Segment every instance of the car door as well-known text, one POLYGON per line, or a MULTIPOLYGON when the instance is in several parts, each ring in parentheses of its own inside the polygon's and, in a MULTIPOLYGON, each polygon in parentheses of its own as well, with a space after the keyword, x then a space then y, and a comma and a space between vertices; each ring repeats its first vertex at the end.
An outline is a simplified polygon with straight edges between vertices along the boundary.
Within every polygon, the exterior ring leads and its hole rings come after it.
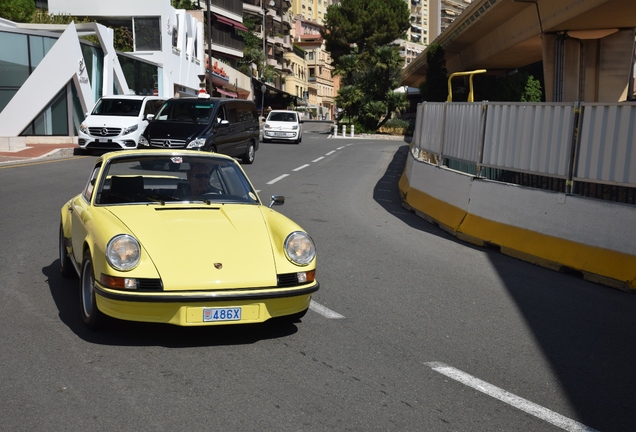
POLYGON ((213 146, 216 147, 218 153, 234 156, 236 153, 233 141, 234 139, 235 127, 230 120, 226 104, 220 104, 215 114, 214 123, 212 127, 214 132, 212 136, 213 146))

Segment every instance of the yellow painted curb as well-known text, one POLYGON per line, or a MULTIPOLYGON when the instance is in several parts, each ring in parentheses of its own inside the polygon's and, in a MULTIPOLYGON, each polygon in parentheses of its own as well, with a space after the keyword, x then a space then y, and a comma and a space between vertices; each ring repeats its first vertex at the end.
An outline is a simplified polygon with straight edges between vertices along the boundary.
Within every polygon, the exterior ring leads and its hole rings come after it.
POLYGON ((487 243, 499 246, 502 253, 537 265, 555 270, 566 268, 581 272, 586 279, 616 288, 630 290, 636 289, 636 256, 571 241, 485 219, 471 214, 420 191, 410 187, 407 177, 404 173, 398 185, 404 202, 411 208, 433 219, 436 223, 446 226, 447 230, 461 240, 480 245, 487 243))

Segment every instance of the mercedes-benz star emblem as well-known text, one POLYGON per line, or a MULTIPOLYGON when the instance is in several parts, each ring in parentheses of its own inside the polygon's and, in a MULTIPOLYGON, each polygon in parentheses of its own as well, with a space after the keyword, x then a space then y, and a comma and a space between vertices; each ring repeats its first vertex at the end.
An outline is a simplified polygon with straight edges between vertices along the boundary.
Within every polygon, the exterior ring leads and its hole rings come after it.
POLYGON ((108 133, 108 129, 106 128, 102 128, 100 133, 101 133, 102 136, 106 136, 108 133))
POLYGON ((171 146, 171 142, 169 140, 165 140, 167 141, 164 141, 163 146, 165 148, 170 148, 171 146))

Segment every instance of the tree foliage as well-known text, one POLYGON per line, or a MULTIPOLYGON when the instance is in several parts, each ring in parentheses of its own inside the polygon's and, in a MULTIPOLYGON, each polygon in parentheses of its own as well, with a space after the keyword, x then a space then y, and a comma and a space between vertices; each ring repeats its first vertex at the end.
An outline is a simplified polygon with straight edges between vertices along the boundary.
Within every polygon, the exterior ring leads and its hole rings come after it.
POLYGON ((32 16, 36 9, 34 0, 0 0, 0 17, 15 22, 26 23, 30 22, 32 16))
POLYGON ((330 52, 333 59, 337 64, 341 56, 350 54, 352 47, 356 47, 359 55, 372 50, 380 46, 390 44, 395 40, 403 37, 410 24, 410 14, 407 2, 403 0, 341 0, 340 2, 329 7, 325 16, 325 21, 324 29, 321 33, 326 43, 326 49, 330 52))
POLYGON ((448 73, 446 67, 445 52, 443 48, 437 44, 433 44, 428 47, 426 56, 427 60, 426 80, 421 84, 419 88, 422 100, 432 102, 443 102, 447 100, 448 94, 448 73))
POLYGON ((399 86, 401 73, 404 62, 399 53, 399 48, 391 43, 403 36, 409 25, 409 12, 407 3, 402 0, 342 0, 337 4, 330 6, 325 17, 325 28, 322 34, 325 40, 326 48, 331 54, 333 60, 334 74, 340 76, 342 86, 336 99, 338 106, 344 109, 348 117, 355 117, 364 130, 375 131, 391 118, 393 114, 408 106, 404 93, 394 93, 393 90, 399 86))
POLYGON ((259 77, 263 75, 263 71, 265 56, 262 46, 262 40, 254 32, 257 23, 250 17, 244 14, 243 23, 247 29, 247 31, 238 30, 237 33, 243 38, 244 42, 243 58, 238 61, 238 70, 242 73, 248 76, 252 77, 252 64, 256 65, 259 77))

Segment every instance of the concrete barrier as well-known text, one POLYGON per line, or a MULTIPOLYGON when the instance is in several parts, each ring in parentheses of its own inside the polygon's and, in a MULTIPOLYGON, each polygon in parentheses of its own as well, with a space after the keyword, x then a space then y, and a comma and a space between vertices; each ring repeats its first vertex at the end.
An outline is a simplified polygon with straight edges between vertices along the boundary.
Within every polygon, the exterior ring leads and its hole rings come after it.
POLYGON ((497 246, 504 253, 555 270, 565 269, 578 271, 588 280, 630 291, 636 290, 636 235, 632 229, 636 216, 636 206, 597 200, 492 181, 475 177, 415 159, 411 153, 399 183, 404 206, 463 240, 479 245, 497 246))

